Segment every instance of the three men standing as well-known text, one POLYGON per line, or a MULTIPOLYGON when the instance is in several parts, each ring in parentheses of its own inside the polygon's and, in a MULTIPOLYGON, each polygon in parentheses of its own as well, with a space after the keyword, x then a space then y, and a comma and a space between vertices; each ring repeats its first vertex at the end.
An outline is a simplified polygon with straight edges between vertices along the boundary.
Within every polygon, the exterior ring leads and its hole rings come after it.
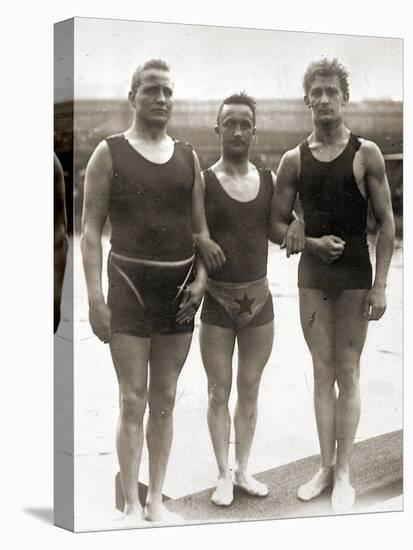
POLYGON ((369 320, 380 318, 386 308, 385 287, 393 247, 394 224, 383 158, 376 144, 356 137, 343 124, 343 108, 349 97, 346 70, 336 61, 323 60, 309 66, 304 79, 305 101, 312 112, 314 131, 302 144, 284 155, 276 177, 268 170, 258 170, 249 160, 249 152, 255 132, 255 101, 241 92, 225 99, 218 112, 216 132, 220 140, 221 157, 201 176, 197 157, 190 146, 170 139, 166 130, 173 103, 173 86, 167 64, 154 59, 139 67, 133 76, 129 100, 134 110, 134 122, 126 132, 103 140, 92 154, 86 173, 82 246, 93 332, 104 342, 109 342, 120 390, 120 411, 117 444, 126 515, 141 516, 137 479, 143 443, 143 415, 149 402, 147 437, 149 456, 149 486, 143 517, 149 520, 169 521, 175 518, 163 505, 161 493, 172 439, 172 415, 178 378, 189 351, 193 328, 193 317, 207 286, 201 316, 200 349, 208 380, 208 424, 219 471, 218 482, 211 501, 224 507, 232 503, 234 485, 255 496, 267 496, 268 488, 248 473, 248 463, 257 417, 257 399, 262 372, 271 353, 273 338, 273 307, 267 279, 268 238, 287 245, 287 254, 302 252, 298 277, 301 325, 312 356, 314 371, 314 400, 322 463, 314 478, 299 488, 298 497, 308 501, 333 484, 332 503, 335 510, 347 509, 354 503, 354 490, 350 484, 349 462, 360 414, 359 364, 369 320), (232 476, 229 464, 230 417, 228 403, 232 380, 232 359, 236 342, 238 346, 237 404, 235 414, 235 470, 232 476), (102 293, 102 231, 108 216, 112 224, 111 250, 108 262, 109 292, 107 304, 102 293), (378 223, 375 278, 373 283, 366 233, 368 200, 378 223), (291 223, 297 194, 303 206, 305 233, 301 221, 291 223), (203 263, 193 255, 193 237, 201 253, 203 263))

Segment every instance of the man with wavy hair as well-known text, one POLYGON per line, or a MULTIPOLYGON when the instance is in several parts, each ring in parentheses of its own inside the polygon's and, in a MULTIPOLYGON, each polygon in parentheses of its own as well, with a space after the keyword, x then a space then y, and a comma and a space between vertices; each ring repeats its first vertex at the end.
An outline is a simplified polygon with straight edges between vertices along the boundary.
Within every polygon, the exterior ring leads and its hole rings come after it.
POLYGON ((299 488, 297 497, 306 501, 316 497, 327 488, 332 486, 332 506, 335 511, 350 509, 354 502, 355 492, 350 480, 350 458, 360 417, 360 359, 365 341, 369 321, 381 319, 386 307, 386 284, 394 243, 394 224, 389 186, 386 176, 384 159, 377 144, 354 135, 344 124, 344 109, 349 100, 348 72, 337 60, 322 59, 309 65, 304 77, 304 102, 312 112, 313 131, 300 145, 284 154, 279 167, 275 191, 273 229, 280 243, 284 237, 290 213, 298 194, 303 209, 306 239, 305 248, 300 259, 298 274, 301 326, 312 357, 314 376, 314 404, 321 454, 321 467, 312 479, 299 488), (367 215, 369 202, 377 224, 376 267, 373 281, 367 239, 367 215))

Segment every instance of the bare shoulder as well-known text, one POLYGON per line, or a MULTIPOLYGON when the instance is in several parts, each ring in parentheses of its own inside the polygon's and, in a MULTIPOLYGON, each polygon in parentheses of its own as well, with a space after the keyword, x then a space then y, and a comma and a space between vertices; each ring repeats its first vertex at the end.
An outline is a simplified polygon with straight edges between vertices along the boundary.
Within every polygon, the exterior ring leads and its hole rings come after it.
POLYGON ((109 146, 106 140, 102 140, 96 147, 91 156, 88 163, 88 170, 92 169, 97 170, 104 172, 108 172, 112 170, 112 158, 109 146))
POLYGON ((297 144, 297 146, 290 150, 286 151, 282 158, 285 162, 289 162, 288 163, 293 165, 295 164, 299 164, 300 158, 300 148, 297 144))
POLYGON ((366 163, 366 167, 371 167, 378 163, 380 166, 384 161, 383 156, 380 149, 376 143, 370 140, 365 139, 361 138, 358 138, 360 142, 360 147, 359 151, 362 157, 364 162, 366 163))
POLYGON ((298 180, 300 174, 301 160, 300 153, 300 149, 298 145, 296 147, 285 152, 281 159, 277 172, 277 177, 282 176, 282 177, 287 176, 296 180, 298 180))
POLYGON ((221 170, 222 170, 222 166, 221 159, 218 159, 218 161, 214 163, 214 164, 207 168, 207 170, 213 171, 217 177, 218 177, 221 170))
POLYGON ((84 206, 88 209, 102 208, 107 209, 107 205, 110 194, 113 170, 112 157, 109 146, 106 140, 102 140, 96 147, 91 156, 87 165, 85 177, 85 201, 84 206), (87 199, 93 199, 92 201, 87 199))
POLYGON ((199 158, 194 148, 192 148, 192 152, 194 160, 195 167, 200 170, 200 163, 199 158))

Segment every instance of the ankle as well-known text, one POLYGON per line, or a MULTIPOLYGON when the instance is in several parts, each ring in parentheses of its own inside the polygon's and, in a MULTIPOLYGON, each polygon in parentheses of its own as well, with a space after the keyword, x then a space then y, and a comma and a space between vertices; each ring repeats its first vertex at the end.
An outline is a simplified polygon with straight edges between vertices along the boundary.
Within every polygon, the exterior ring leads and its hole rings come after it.
POLYGON ((322 464, 320 468, 321 473, 328 475, 332 474, 334 470, 335 467, 334 464, 322 464))
POLYGON ((232 481, 232 476, 230 471, 222 473, 220 473, 218 475, 218 481, 232 481))
POLYGON ((238 477, 242 477, 248 475, 248 472, 247 465, 241 465, 237 464, 234 469, 234 475, 238 477))
POLYGON ((137 502, 130 504, 125 504, 124 509, 124 514, 127 515, 139 513, 142 511, 142 506, 139 500, 137 502))
POLYGON ((154 495, 149 495, 148 493, 146 500, 145 506, 148 508, 153 508, 161 506, 163 503, 162 496, 159 497, 154 495))
POLYGON ((335 468, 334 469, 334 475, 335 479, 349 479, 350 475, 350 468, 348 463, 344 464, 336 464, 335 468))

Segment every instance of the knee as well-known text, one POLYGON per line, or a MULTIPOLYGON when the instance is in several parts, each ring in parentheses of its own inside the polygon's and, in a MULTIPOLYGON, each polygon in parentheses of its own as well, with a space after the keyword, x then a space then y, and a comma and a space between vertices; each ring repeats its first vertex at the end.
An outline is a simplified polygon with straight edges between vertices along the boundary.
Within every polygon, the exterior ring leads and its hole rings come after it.
POLYGON ((359 387, 359 373, 360 375, 359 362, 357 361, 340 361, 337 365, 337 384, 340 392, 353 392, 358 391, 359 387))
POLYGON ((171 417, 173 412, 175 401, 176 389, 174 388, 163 389, 152 388, 150 395, 149 402, 149 413, 153 419, 167 419, 171 417))
POLYGON ((120 409, 122 421, 127 424, 133 425, 137 425, 142 422, 143 417, 147 401, 147 388, 136 388, 121 391, 120 398, 120 409))
POLYGON ((318 390, 328 389, 334 386, 336 379, 335 366, 334 362, 334 358, 330 356, 331 357, 315 358, 313 357, 314 384, 316 392, 318 390))
POLYGON ((224 385, 220 385, 216 383, 209 383, 208 388, 209 406, 214 410, 229 406, 228 405, 229 398, 230 392, 230 387, 224 385))
POLYGON ((246 380, 244 381, 238 381, 237 385, 238 395, 238 402, 242 404, 250 405, 254 405, 258 398, 259 385, 259 381, 250 381, 246 380))

